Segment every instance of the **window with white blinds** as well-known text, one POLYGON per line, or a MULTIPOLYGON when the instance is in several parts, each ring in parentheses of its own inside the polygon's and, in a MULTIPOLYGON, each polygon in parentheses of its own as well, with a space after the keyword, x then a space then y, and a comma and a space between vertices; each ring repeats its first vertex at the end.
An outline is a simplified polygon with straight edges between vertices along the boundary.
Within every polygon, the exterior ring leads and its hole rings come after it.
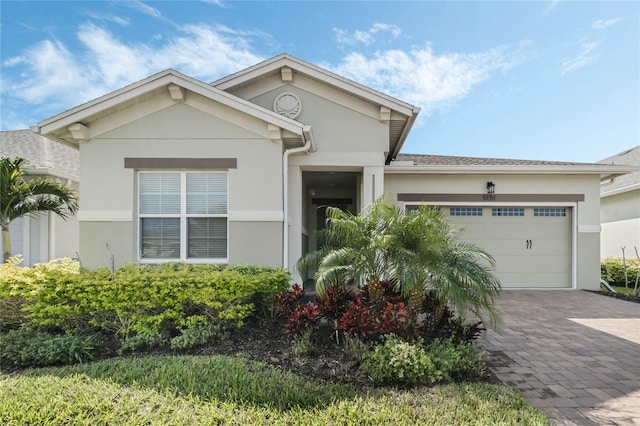
POLYGON ((227 200, 227 172, 139 172, 139 235, 140 259, 144 261, 165 260, 227 261, 228 251, 227 200))

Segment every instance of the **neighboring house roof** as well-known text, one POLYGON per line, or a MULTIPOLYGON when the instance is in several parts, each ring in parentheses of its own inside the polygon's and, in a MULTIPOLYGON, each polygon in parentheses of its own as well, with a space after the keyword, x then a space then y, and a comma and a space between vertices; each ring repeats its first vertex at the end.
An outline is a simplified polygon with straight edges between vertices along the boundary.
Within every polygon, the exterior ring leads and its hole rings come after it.
POLYGON ((29 168, 28 173, 33 174, 45 174, 72 179, 77 181, 79 176, 79 153, 78 149, 63 145, 35 133, 29 129, 22 129, 24 130, 0 131, 0 156, 13 158, 18 156, 27 160, 29 168))
POLYGON ((415 171, 437 173, 486 173, 499 174, 514 173, 551 174, 570 174, 599 173, 602 179, 611 179, 636 169, 625 165, 606 165, 595 163, 561 162, 553 161, 529 160, 473 157, 411 154, 399 154, 394 161, 384 170, 391 173, 395 172, 404 173, 415 171))
MULTIPOLYGON (((72 146, 77 146, 82 141, 96 136, 91 126, 93 122, 111 113, 115 113, 139 102, 141 98, 152 97, 163 91, 167 92, 167 98, 174 102, 180 102, 185 100, 185 89, 259 119, 274 127, 294 134, 304 143, 311 138, 311 127, 293 120, 183 74, 172 69, 168 69, 132 84, 42 121, 37 124, 37 132, 50 138, 72 146)), ((97 129, 98 134, 103 133, 106 129, 97 129)))
POLYGON ((343 77, 330 71, 307 62, 288 54, 284 53, 211 83, 211 85, 222 90, 229 91, 249 84, 266 76, 280 73, 283 67, 287 67, 318 81, 333 86, 342 91, 350 94, 371 103, 389 110, 389 121, 390 129, 389 134, 390 150, 387 161, 394 159, 399 152, 421 108, 419 108, 400 100, 343 77), (391 110, 397 114, 390 114, 391 110))
MULTIPOLYGON (((637 170, 623 176, 617 177, 609 182, 603 182, 601 188, 601 196, 605 197, 614 195, 638 189, 640 189, 640 167, 637 170)), ((599 161, 598 163, 602 164, 621 165, 640 166, 640 145, 599 161)))

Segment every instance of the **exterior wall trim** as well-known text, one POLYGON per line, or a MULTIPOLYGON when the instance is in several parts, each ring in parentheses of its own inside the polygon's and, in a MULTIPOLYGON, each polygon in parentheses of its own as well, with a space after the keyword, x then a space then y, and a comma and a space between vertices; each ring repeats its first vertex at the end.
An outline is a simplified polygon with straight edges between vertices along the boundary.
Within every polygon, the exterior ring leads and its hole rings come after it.
POLYGON ((396 195, 398 201, 407 202, 540 202, 544 203, 549 202, 580 202, 585 200, 584 194, 459 194, 427 193, 400 193, 396 195))
POLYGON ((132 169, 233 169, 237 168, 237 158, 130 158, 128 157, 124 159, 124 167, 132 169))
POLYGON ((284 217, 283 212, 279 210, 267 211, 268 210, 262 211, 234 210, 230 210, 228 213, 228 220, 238 222, 282 222, 284 217))

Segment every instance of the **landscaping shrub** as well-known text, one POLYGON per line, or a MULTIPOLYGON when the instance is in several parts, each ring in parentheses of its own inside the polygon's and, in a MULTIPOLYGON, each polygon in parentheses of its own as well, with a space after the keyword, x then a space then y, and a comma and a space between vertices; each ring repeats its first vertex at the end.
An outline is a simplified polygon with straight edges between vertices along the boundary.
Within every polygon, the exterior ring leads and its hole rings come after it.
POLYGON ((215 334, 211 327, 204 325, 197 324, 181 330, 181 334, 171 339, 170 344, 171 349, 177 350, 188 349, 206 344, 215 334))
POLYGON ((640 260, 631 258, 632 259, 626 259, 624 263, 622 258, 614 258, 610 257, 601 260, 601 278, 611 284, 621 285, 625 286, 625 262, 626 266, 627 280, 630 286, 634 286, 636 277, 640 268, 640 260))
POLYGON ((321 320, 321 312, 319 306, 314 303, 310 302, 306 304, 295 306, 288 317, 284 332, 285 334, 296 335, 300 335, 306 332, 309 332, 318 328, 321 320))
POLYGON ((361 367, 364 371, 376 381, 381 382, 391 382, 407 384, 417 384, 435 382, 440 378, 432 360, 420 343, 410 343, 392 335, 384 336, 384 341, 373 350, 365 360, 361 367))
POLYGON ((367 355, 360 369, 379 382, 393 382, 403 384, 431 384, 479 375, 484 370, 483 355, 474 345, 464 342, 457 342, 453 339, 435 340, 425 347, 421 338, 413 342, 408 342, 394 335, 386 335, 383 339, 383 343, 377 346, 367 355))
POLYGON ((99 338, 95 336, 55 335, 26 329, 12 330, 7 333, 0 335, 0 360, 4 363, 19 367, 30 366, 36 367, 80 363, 92 360, 97 350, 99 338))
POLYGON ((3 330, 19 327, 24 324, 53 332, 60 331, 70 334, 80 334, 99 331, 111 336, 124 343, 123 351, 166 345, 171 337, 181 337, 173 344, 182 348, 203 340, 204 327, 210 331, 241 327, 252 315, 271 314, 273 295, 288 287, 290 279, 288 272, 281 268, 254 266, 191 265, 183 263, 171 263, 149 266, 128 265, 118 269, 113 275, 106 267, 90 271, 81 271, 78 263, 65 260, 23 269, 17 261, 0 267, 0 306, 10 307, 0 317, 3 330))
POLYGON ((278 311, 280 316, 288 317, 294 309, 303 295, 303 290, 301 286, 296 284, 289 289, 273 296, 274 304, 278 307, 278 311))

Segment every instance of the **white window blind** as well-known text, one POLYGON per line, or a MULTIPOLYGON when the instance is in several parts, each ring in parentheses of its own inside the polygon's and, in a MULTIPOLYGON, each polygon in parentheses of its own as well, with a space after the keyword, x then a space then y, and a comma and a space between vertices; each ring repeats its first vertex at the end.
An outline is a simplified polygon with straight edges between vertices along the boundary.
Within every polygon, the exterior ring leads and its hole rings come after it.
POLYGON ((139 172, 139 236, 140 258, 148 261, 157 260, 187 260, 192 259, 218 261, 226 261, 228 256, 227 193, 227 174, 222 172, 139 172))

